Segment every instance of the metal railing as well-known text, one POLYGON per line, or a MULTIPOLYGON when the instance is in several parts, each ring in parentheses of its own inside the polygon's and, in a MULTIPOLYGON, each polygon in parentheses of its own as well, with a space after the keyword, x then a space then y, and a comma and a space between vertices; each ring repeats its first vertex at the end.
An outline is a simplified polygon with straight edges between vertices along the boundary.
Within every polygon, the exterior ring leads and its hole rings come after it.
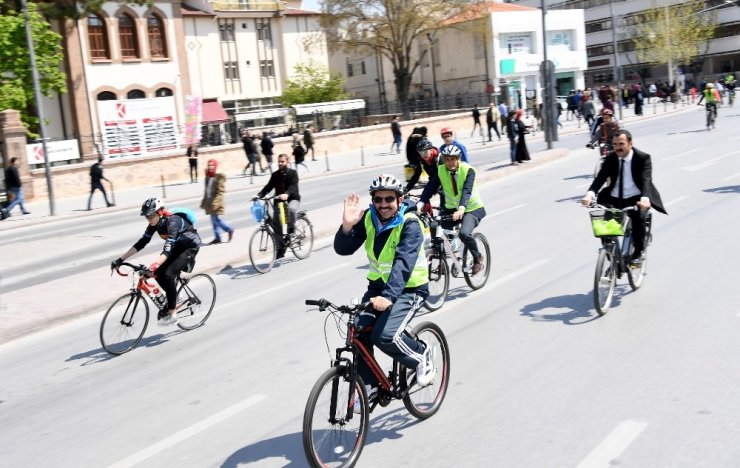
POLYGON ((261 1, 239 0, 224 0, 220 1, 212 1, 213 8, 217 11, 280 11, 284 10, 284 3, 279 1, 261 1))

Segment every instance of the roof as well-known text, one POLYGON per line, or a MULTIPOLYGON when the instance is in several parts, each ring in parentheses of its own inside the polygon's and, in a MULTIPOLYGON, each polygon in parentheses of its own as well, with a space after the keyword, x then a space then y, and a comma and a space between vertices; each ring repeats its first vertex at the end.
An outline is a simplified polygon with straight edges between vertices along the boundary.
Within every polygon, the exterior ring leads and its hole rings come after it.
POLYGON ((321 15, 321 12, 316 11, 299 9, 291 8, 286 8, 283 13, 287 16, 316 16, 321 15))
POLYGON ((212 13, 205 12, 196 8, 183 3, 182 6, 182 16, 187 17, 213 17, 216 15, 212 13))
POLYGON ((221 104, 217 101, 212 101, 208 102, 203 102, 202 107, 202 124, 210 123, 214 123, 227 122, 231 120, 228 115, 224 110, 221 104))
POLYGON ((535 11, 540 9, 531 7, 508 3, 502 3, 489 1, 485 1, 470 6, 466 11, 458 15, 452 17, 445 21, 444 24, 452 24, 467 21, 484 17, 489 13, 521 12, 522 11, 535 11))

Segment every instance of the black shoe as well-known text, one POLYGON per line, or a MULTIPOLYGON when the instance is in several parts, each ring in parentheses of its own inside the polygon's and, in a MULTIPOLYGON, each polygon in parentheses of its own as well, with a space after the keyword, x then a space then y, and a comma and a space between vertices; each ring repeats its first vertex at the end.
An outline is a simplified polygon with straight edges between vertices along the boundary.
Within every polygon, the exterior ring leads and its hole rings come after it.
POLYGON ((212 245, 219 244, 222 242, 220 239, 216 239, 212 240, 212 241, 208 243, 208 245, 212 245))
POLYGON ((22 211, 22 214, 25 215, 31 214, 31 212, 29 211, 22 211))
POLYGON ((107 207, 113 207, 116 206, 112 203, 109 203, 108 202, 107 207))
POLYGON ((276 259, 279 259, 284 258, 286 250, 285 249, 282 249, 278 250, 276 255, 276 259))

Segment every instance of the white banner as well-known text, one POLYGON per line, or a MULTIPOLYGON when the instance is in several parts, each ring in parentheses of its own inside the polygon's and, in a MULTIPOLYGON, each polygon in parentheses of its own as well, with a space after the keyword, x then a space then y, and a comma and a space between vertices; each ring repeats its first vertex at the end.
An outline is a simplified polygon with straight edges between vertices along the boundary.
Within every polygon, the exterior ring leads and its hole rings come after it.
MULTIPOLYGON (((75 138, 71 140, 57 141, 50 141, 46 144, 49 162, 53 162, 74 160, 80 158, 78 142, 75 138)), ((40 143, 26 144, 26 152, 29 165, 34 164, 44 164, 43 145, 40 143)))
POLYGON ((144 99, 97 101, 98 109, 104 144, 104 152, 108 157, 139 156, 177 148, 178 138, 175 101, 173 96, 163 97, 144 99))

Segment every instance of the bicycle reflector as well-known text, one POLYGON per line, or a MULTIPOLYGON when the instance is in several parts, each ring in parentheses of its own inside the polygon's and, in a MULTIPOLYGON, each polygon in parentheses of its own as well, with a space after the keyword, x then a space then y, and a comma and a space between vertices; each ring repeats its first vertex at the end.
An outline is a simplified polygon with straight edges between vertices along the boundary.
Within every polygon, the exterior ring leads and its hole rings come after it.
POLYGON ((255 221, 259 224, 264 219, 265 213, 264 204, 258 200, 254 200, 251 209, 251 213, 255 221))

